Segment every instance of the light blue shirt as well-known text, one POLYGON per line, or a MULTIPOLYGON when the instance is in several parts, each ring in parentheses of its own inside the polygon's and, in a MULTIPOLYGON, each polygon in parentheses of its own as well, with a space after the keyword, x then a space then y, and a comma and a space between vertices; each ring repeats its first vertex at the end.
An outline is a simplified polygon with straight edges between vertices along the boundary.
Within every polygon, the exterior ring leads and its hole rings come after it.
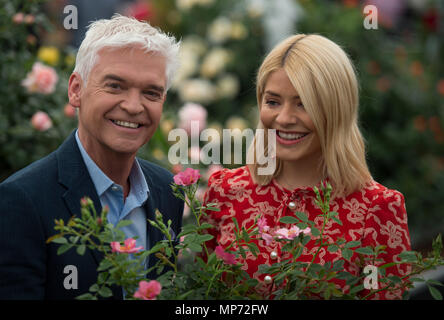
POLYGON ((144 249, 148 249, 147 220, 146 213, 143 206, 149 195, 149 190, 144 175, 136 158, 129 175, 130 185, 130 190, 125 202, 122 186, 113 182, 96 164, 90 157, 84 148, 78 136, 77 130, 75 136, 83 159, 94 185, 103 208, 106 204, 109 208, 107 218, 115 227, 120 220, 131 220, 133 223, 128 226, 121 228, 127 238, 133 238, 138 237, 136 240, 137 246, 143 246, 144 249))

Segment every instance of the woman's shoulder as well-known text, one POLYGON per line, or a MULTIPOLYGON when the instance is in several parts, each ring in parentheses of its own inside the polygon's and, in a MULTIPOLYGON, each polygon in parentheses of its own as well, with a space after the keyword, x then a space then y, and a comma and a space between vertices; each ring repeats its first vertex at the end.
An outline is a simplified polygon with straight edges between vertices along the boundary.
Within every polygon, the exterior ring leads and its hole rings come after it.
POLYGON ((234 168, 235 169, 224 168, 220 170, 215 172, 209 177, 208 182, 209 187, 216 185, 222 185, 226 184, 230 185, 239 181, 252 182, 250 174, 248 168, 245 166, 234 168))
POLYGON ((383 202, 401 201, 404 202, 404 198, 403 194, 399 191, 395 189, 391 189, 387 187, 376 181, 372 180, 372 181, 368 182, 364 187, 359 190, 354 192, 346 197, 346 200, 357 199, 367 203, 371 203, 375 204, 383 202))

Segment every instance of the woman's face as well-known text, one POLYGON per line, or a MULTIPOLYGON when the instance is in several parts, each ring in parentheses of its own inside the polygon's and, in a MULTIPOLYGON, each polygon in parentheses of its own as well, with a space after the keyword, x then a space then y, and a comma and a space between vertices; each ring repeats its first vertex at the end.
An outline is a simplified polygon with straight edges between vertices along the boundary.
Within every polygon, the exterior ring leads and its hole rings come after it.
POLYGON ((263 97, 261 102, 260 117, 265 128, 272 129, 276 129, 276 158, 286 161, 311 160, 309 159, 318 160, 322 155, 321 148, 318 135, 311 119, 304 107, 298 93, 293 86, 284 69, 278 69, 270 74, 266 83, 263 97))

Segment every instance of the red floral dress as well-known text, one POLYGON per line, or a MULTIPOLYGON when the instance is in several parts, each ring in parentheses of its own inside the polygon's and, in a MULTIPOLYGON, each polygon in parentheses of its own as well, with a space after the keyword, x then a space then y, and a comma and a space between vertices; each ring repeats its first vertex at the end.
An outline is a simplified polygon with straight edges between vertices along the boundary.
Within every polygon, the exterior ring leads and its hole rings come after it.
MULTIPOLYGON (((216 237, 209 243, 210 250, 219 245, 226 247, 234 241, 234 224, 231 218, 235 216, 240 226, 250 227, 258 215, 265 218, 270 229, 274 230, 289 226, 279 222, 281 217, 291 215, 295 211, 301 211, 307 214, 309 220, 314 221, 320 231, 323 223, 320 209, 315 206, 315 194, 312 187, 300 188, 290 191, 277 184, 275 180, 265 186, 256 185, 252 180, 248 168, 244 166, 236 169, 224 169, 215 173, 210 177, 203 203, 216 202, 221 211, 209 211, 206 220, 217 227, 209 232, 216 237)), ((325 227, 324 238, 332 242, 339 238, 343 238, 347 241, 361 241, 363 247, 370 246, 386 245, 385 253, 378 256, 384 261, 377 261, 374 266, 381 265, 398 260, 396 255, 410 249, 410 240, 403 194, 397 191, 389 189, 374 181, 370 185, 343 198, 336 198, 330 201, 330 210, 338 212, 342 226, 330 219, 325 227)), ((282 242, 274 241, 267 245, 264 240, 254 240, 261 253, 256 257, 249 251, 244 259, 239 255, 239 261, 247 273, 261 282, 256 291, 266 297, 272 284, 265 284, 264 277, 258 270, 260 264, 272 264, 289 257, 281 254, 282 242)), ((341 249, 330 253, 324 246, 320 251, 315 263, 333 262, 342 258, 341 249)), ((318 247, 317 241, 311 240, 305 247, 299 261, 310 262, 318 247)), ((371 299, 401 299, 402 290, 396 291, 381 291, 373 295, 371 299)), ((408 265, 396 265, 386 269, 386 274, 402 277, 410 270, 408 265)), ((344 270, 357 275, 363 271, 354 262, 360 259, 355 252, 350 262, 345 261, 344 270)), ((334 280, 344 290, 349 290, 344 280, 334 280)))

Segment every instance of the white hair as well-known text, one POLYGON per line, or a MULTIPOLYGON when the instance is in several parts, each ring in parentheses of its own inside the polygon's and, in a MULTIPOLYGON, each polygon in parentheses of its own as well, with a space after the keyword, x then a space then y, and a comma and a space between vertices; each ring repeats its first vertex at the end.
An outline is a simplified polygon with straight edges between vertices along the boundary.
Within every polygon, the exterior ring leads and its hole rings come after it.
POLYGON ((77 72, 86 84, 90 72, 99 59, 98 52, 105 47, 114 48, 118 48, 129 47, 139 45, 147 52, 155 52, 160 54, 166 58, 166 91, 170 88, 173 76, 179 66, 179 61, 178 56, 180 43, 176 41, 174 37, 164 33, 160 30, 151 26, 149 23, 138 21, 137 19, 116 14, 110 19, 103 19, 92 22, 88 27, 85 37, 80 46, 76 58, 76 64, 73 72, 77 72))

